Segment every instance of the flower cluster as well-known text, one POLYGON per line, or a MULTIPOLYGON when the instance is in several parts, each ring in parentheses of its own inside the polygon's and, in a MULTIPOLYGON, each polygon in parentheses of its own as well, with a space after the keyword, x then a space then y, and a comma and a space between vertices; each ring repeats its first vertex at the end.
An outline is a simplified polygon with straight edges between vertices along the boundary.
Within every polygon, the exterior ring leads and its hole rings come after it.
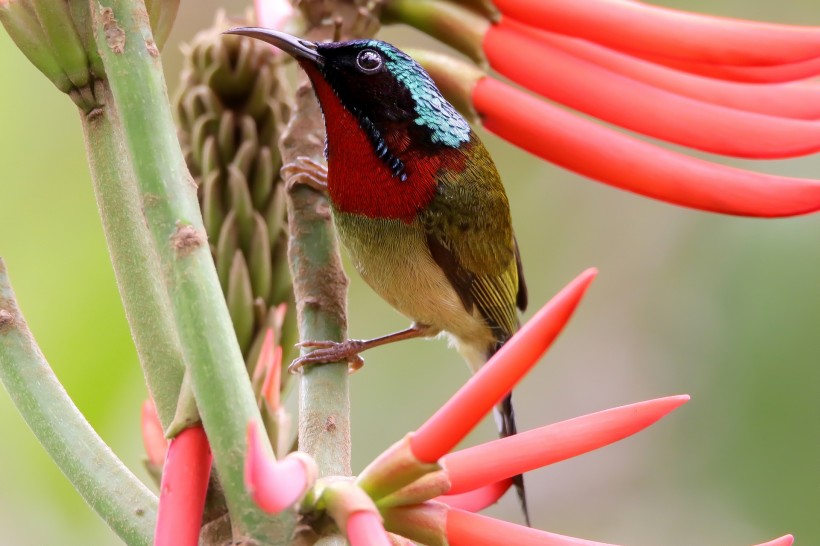
MULTIPOLYGON (((665 397, 603 411, 460 450, 451 451, 534 365, 562 331, 597 272, 588 269, 546 304, 502 349, 423 425, 383 452, 354 479, 318 480, 310 458, 297 452, 280 461, 265 456, 266 448, 254 427, 249 427, 245 484, 260 506, 269 513, 278 513, 298 503, 299 511, 313 521, 326 515, 344 532, 353 546, 407 544, 410 540, 434 546, 486 546, 506 544, 568 546, 603 546, 607 545, 512 524, 473 513, 495 503, 511 484, 511 477, 597 449, 643 430, 689 400, 687 395, 665 397)), ((789 534, 765 544, 769 546, 790 546, 794 539, 789 534)))
POLYGON ((633 132, 703 151, 734 157, 772 159, 807 155, 820 151, 819 88, 816 82, 794 81, 820 74, 820 29, 758 23, 699 15, 633 2, 549 0, 498 0, 489 12, 487 2, 475 0, 454 3, 438 0, 389 0, 385 8, 390 20, 414 25, 474 59, 476 65, 424 51, 414 53, 449 99, 490 131, 528 151, 565 168, 613 186, 678 205, 727 214, 772 217, 810 213, 820 209, 820 181, 761 174, 687 156, 610 129, 544 101, 488 75, 481 67, 488 66, 534 93, 633 132))

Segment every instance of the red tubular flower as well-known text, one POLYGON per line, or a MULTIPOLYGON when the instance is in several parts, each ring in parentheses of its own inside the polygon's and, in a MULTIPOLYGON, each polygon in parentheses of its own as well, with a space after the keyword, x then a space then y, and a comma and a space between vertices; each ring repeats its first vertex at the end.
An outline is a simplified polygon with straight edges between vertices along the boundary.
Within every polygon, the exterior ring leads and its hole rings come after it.
POLYGON ((776 117, 738 110, 696 100, 625 77, 600 66, 567 53, 553 46, 523 25, 504 17, 498 24, 490 26, 485 36, 483 47, 491 66, 514 81, 543 96, 606 121, 643 134, 692 148, 723 155, 762 159, 783 158, 810 154, 820 150, 820 123, 809 121, 776 117), (525 50, 543 68, 535 71, 530 63, 522 63, 518 54, 525 50))
POLYGON ((532 29, 541 41, 579 58, 596 64, 619 74, 652 86, 701 101, 772 116, 811 120, 820 119, 820 86, 815 82, 799 82, 787 84, 750 84, 725 81, 683 72, 642 59, 583 40, 549 32, 532 29))
MULTIPOLYGON (((747 95, 739 104, 721 105, 687 95, 721 89, 724 103, 730 84, 715 81, 708 85, 693 84, 693 77, 654 65, 640 77, 628 77, 604 67, 599 54, 594 62, 554 45, 555 36, 505 17, 495 24, 451 3, 445 10, 432 0, 396 0, 389 4, 392 18, 415 25, 475 59, 476 41, 482 41, 484 54, 494 67, 531 89, 569 105, 634 130, 704 150, 746 157, 780 157, 810 153, 820 149, 820 122, 800 118, 818 113, 815 83, 785 88, 781 96, 772 86, 762 93, 746 85, 747 95), (796 108, 793 119, 769 114, 789 109, 785 105, 799 96, 813 106, 796 108), (663 85, 654 85, 641 79, 655 79, 675 72, 678 78, 666 78, 663 85), (777 96, 777 107, 741 106, 763 102, 777 96), (671 84, 689 91, 663 89, 671 84), (539 67, 534 69, 532 59, 538 59, 539 67)), ((820 181, 764 174, 733 168, 686 156, 631 137, 576 116, 493 79, 474 66, 444 55, 414 51, 415 55, 453 104, 505 140, 560 166, 618 188, 690 208, 735 215, 763 217, 790 216, 820 211, 820 181)), ((535 26, 543 9, 575 9, 562 0, 540 2, 505 0, 499 7, 535 26)), ((700 64, 727 70, 760 71, 791 70, 792 65, 734 67, 700 64)), ((591 1, 626 10, 636 2, 591 1)), ((620 55, 620 65, 633 69, 640 60, 620 55)), ((594 13, 585 2, 577 5, 579 12, 594 13)), ((794 64, 820 63, 820 57, 794 64)), ((698 63, 671 59, 676 63, 698 63)))
MULTIPOLYGON (((465 511, 454 509, 449 509, 446 514, 446 533, 448 546, 497 546, 509 544, 514 544, 518 546, 613 546, 609 544, 570 537, 514 524, 465 511)), ((757 546, 791 546, 793 538, 790 534, 757 546)))
POLYGON ((820 58, 820 28, 768 24, 695 14, 645 4, 635 1, 601 0, 493 0, 503 14, 531 25, 551 31, 578 37, 631 53, 642 52, 658 56, 712 64, 762 66, 787 64, 820 58))
POLYGON ((464 493, 443 495, 434 499, 450 507, 472 512, 478 512, 496 503, 506 492, 512 485, 512 479, 507 479, 470 491, 464 493))
POLYGON ((533 366, 557 337, 569 319, 587 288, 598 272, 594 268, 582 273, 551 300, 531 319, 443 406, 410 437, 410 447, 414 456, 421 462, 434 463, 442 456, 450 451, 513 387, 533 366))
MULTIPOLYGON (((522 526, 450 507, 436 502, 428 502, 418 505, 390 509, 385 511, 385 524, 388 530, 399 533, 416 541, 435 546, 499 546, 511 544, 518 546, 614 546, 610 544, 571 537, 522 526)), ((791 546, 793 542, 792 535, 786 535, 776 539, 756 546, 791 546)))
POLYGON ((367 511, 358 511, 350 515, 346 523, 346 533, 351 546, 392 546, 392 542, 385 531, 378 513, 367 511))
POLYGON ((682 71, 712 78, 752 83, 775 83, 790 82, 809 78, 820 74, 820 58, 811 59, 794 63, 766 66, 743 66, 708 64, 710 63, 673 59, 645 54, 640 57, 653 62, 682 71))
POLYGON ((451 486, 447 494, 457 494, 477 489, 501 480, 577 456, 615 442, 646 428, 689 400, 689 396, 683 395, 664 398, 628 405, 569 420, 455 452, 444 456, 438 463, 446 471, 451 486))
POLYGON ((211 468, 212 456, 204 430, 201 425, 188 428, 183 431, 170 442, 163 470, 157 522, 154 541, 154 546, 194 546, 198 545, 202 517, 211 468))
POLYGON ((820 210, 820 181, 763 174, 711 163, 657 147, 578 117, 489 77, 484 77, 473 88, 472 101, 486 128, 519 147, 570 170, 619 188, 678 205, 727 214, 764 217, 792 216, 820 210))
POLYGON ((557 337, 571 316, 589 285, 598 272, 594 269, 587 269, 554 297, 531 319, 425 423, 389 448, 366 467, 359 475, 355 483, 372 498, 383 504, 405 503, 408 497, 417 498, 420 494, 425 500, 447 492, 448 485, 436 482, 430 484, 422 483, 420 492, 414 485, 442 469, 436 462, 471 431, 534 365, 557 337), (393 494, 398 492, 402 495, 397 499, 393 494))
POLYGON ((265 446, 257 431, 255 423, 249 423, 247 433, 248 450, 245 462, 245 482, 247 490, 260 508, 269 513, 278 513, 290 507, 300 499, 316 479, 317 471, 312 459, 298 452, 291 453, 281 461, 276 461, 267 456, 265 446))
POLYGON ((153 400, 149 399, 144 401, 141 410, 141 428, 144 447, 149 464, 157 469, 161 468, 165 459, 168 446, 168 441, 165 437, 153 400))

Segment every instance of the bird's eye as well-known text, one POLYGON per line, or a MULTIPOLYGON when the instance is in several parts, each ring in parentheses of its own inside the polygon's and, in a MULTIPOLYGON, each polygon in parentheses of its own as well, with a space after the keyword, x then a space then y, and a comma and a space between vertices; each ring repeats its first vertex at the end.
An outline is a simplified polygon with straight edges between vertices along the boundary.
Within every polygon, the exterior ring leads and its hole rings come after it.
POLYGON ((374 73, 381 69, 383 62, 382 57, 375 51, 368 49, 360 52, 357 57, 356 61, 360 70, 366 73, 374 73))

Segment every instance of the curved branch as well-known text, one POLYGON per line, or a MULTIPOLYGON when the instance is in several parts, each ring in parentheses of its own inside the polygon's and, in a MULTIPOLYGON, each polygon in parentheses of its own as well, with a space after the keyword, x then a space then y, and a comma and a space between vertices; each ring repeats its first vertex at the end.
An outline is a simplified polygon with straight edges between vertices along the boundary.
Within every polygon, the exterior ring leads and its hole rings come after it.
POLYGON ((22 416, 42 445, 83 498, 102 518, 123 541, 130 545, 151 545, 157 512, 157 498, 125 466, 95 432, 74 404, 54 374, 32 336, 18 307, 7 276, 4 262, 0 257, 0 378, 22 416))

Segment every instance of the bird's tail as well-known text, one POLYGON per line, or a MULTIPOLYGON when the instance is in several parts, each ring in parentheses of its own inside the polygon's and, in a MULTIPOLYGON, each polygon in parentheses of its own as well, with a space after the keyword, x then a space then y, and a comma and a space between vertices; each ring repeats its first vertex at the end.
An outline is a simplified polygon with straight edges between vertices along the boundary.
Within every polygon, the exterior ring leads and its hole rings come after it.
MULTIPOLYGON (((475 345, 462 342, 456 338, 457 346, 460 353, 475 374, 500 348, 505 341, 500 341, 488 350, 485 346, 480 348, 475 345)), ((514 435, 517 431, 511 397, 509 392, 494 409, 494 415, 498 428, 500 437, 506 437, 514 435)), ((513 484, 516 490, 527 526, 531 526, 525 491, 523 475, 518 475, 513 478, 513 484)))
MULTIPOLYGON (((503 438, 514 435, 517 431, 511 393, 510 393, 497 405, 494 411, 499 431, 499 436, 503 438)), ((522 473, 513 478, 513 484, 516 490, 524 517, 527 526, 531 526, 524 482, 524 477, 522 473)))

